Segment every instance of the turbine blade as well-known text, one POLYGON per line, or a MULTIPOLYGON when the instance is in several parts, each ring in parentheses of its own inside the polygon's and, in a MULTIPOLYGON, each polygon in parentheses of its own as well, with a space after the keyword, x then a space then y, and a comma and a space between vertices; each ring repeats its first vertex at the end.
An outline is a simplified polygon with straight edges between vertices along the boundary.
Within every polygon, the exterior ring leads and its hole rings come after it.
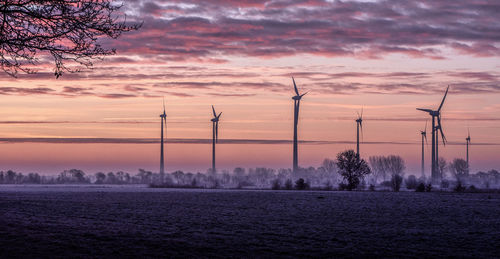
POLYGON ((164 115, 165 113, 165 99, 163 96, 163 103, 164 115))
POLYGON ((428 120, 426 120, 424 131, 426 134, 428 120))
POLYGON ((295 82, 293 76, 292 78, 294 86, 294 90, 295 90, 297 96, 299 96, 299 93, 295 82))
POLYGON ((217 117, 217 119, 219 119, 222 113, 221 111, 217 117))
POLYGON ((433 111, 430 109, 416 108, 418 110, 430 113, 433 111))
POLYGON ((213 104, 212 107, 214 117, 217 117, 213 104))
POLYGON ((424 134, 424 138, 427 146, 428 143, 426 134, 424 134))
POLYGON ((300 96, 301 98, 307 94, 309 92, 307 92, 301 95, 300 96))
POLYGON ((441 116, 439 116, 437 117, 439 129, 441 134, 442 138, 443 145, 446 145, 446 138, 443 132, 443 131, 441 123, 441 116))
POLYGON ((363 106, 361 110, 361 114, 360 118, 362 119, 363 115, 363 110, 364 110, 363 106))
POLYGON ((438 109, 438 113, 440 111, 445 101, 449 88, 449 85, 446 90, 445 94, 440 105, 438 109))

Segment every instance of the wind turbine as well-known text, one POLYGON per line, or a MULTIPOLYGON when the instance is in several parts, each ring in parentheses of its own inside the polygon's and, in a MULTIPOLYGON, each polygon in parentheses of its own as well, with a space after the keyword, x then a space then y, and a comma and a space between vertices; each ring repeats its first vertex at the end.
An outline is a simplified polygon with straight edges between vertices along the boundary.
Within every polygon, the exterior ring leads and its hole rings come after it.
POLYGON ((357 111, 358 117, 358 119, 356 119, 357 129, 357 153, 356 153, 358 157, 360 156, 359 147, 359 137, 360 129, 361 127, 361 132, 363 132, 362 128, 363 114, 363 109, 362 107, 361 113, 360 115, 357 111))
POLYGON ((294 128, 293 149, 293 171, 296 172, 298 171, 298 147, 297 132, 298 122, 299 112, 300 102, 302 97, 307 94, 307 92, 301 95, 299 93, 295 82, 293 77, 292 76, 293 85, 294 83, 294 88, 296 95, 291 98, 294 100, 294 128))
POLYGON ((212 151, 212 172, 214 173, 216 172, 215 161, 215 146, 218 141, 218 125, 220 117, 222 113, 222 112, 217 115, 215 111, 214 107, 212 104, 213 116, 215 116, 211 119, 213 126, 213 132, 212 151))
POLYGON ((163 175, 164 173, 164 124, 165 126, 165 139, 166 137, 166 127, 167 129, 166 121, 166 117, 167 117, 165 109, 165 102, 163 98, 163 112, 164 113, 160 114, 161 122, 161 143, 160 162, 160 175, 163 175))
POLYGON ((438 137, 437 130, 441 133, 443 144, 444 146, 446 143, 446 139, 443 132, 441 122, 441 114, 440 112, 442 108, 446 98, 450 86, 448 86, 445 93, 441 103, 438 109, 436 110, 418 108, 416 109, 430 114, 432 118, 432 139, 431 144, 432 142, 431 169, 431 175, 433 181, 437 180, 438 176, 437 172, 438 152, 438 137), (436 124, 437 121, 437 126, 436 124))
POLYGON ((468 171, 470 167, 469 162, 469 146, 471 142, 470 134, 470 130, 468 128, 468 135, 466 139, 466 159, 467 165, 467 169, 468 171))
POLYGON ((421 153, 422 151, 421 171, 422 175, 422 179, 425 179, 425 164, 424 159, 425 155, 424 150, 424 140, 425 138, 425 143, 427 143, 426 131, 427 129, 427 120, 425 126, 424 130, 422 130, 420 131, 422 139, 422 148, 421 153))

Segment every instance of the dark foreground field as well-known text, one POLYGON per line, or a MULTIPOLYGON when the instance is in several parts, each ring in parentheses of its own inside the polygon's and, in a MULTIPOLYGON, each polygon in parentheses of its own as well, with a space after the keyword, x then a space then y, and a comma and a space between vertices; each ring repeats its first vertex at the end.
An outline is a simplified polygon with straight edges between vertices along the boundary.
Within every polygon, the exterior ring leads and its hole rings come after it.
POLYGON ((302 257, 449 257, 500 258, 500 194, 484 194, 357 192, 213 191, 205 190, 155 190, 143 188, 112 188, 0 187, 0 258, 27 257, 62 257, 66 258, 83 257, 302 257))

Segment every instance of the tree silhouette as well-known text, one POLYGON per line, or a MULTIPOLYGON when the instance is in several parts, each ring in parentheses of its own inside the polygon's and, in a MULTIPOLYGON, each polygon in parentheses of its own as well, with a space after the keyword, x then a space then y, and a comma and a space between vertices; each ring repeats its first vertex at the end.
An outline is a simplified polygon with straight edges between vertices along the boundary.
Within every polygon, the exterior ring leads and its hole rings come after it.
POLYGON ((457 182, 462 183, 468 178, 468 167, 467 163, 464 159, 456 158, 456 160, 455 158, 451 164, 450 162, 449 168, 452 174, 456 177, 457 181, 457 182))
POLYGON ((368 165, 365 160, 361 159, 353 150, 348 150, 338 154, 336 163, 339 170, 339 174, 347 181, 346 189, 349 190, 355 189, 360 183, 360 179, 367 175, 371 173, 371 171, 368 165))
POLYGON ((138 29, 142 24, 126 25, 126 20, 119 17, 117 13, 121 6, 113 3, 114 0, 7 0, 0 2, 0 65, 2 70, 8 74, 15 77, 19 71, 27 73, 35 73, 33 67, 40 64, 40 59, 45 60, 47 56, 51 56, 55 64, 54 74, 57 79, 64 71, 73 72, 80 70, 66 64, 76 65, 91 68, 95 59, 100 59, 105 56, 115 54, 115 49, 105 49, 98 43, 99 39, 106 37, 115 39, 125 32, 138 29))

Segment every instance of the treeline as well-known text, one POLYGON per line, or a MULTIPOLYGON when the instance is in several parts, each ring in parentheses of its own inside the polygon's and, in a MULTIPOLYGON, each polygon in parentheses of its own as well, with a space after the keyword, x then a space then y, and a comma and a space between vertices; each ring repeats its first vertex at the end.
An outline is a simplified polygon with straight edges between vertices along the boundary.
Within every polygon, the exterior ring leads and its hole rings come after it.
POLYGON ((433 188, 450 189, 460 191, 470 187, 487 189, 500 187, 500 173, 495 170, 470 174, 466 162, 462 159, 454 159, 452 163, 447 163, 443 158, 439 158, 439 165, 438 169, 439 177, 438 181, 412 175, 408 175, 405 179, 406 169, 405 161, 399 156, 395 155, 369 157, 368 162, 358 157, 352 149, 338 154, 335 160, 325 159, 320 167, 300 168, 296 173, 289 169, 253 168, 248 169, 237 167, 232 172, 225 170, 218 172, 194 173, 179 171, 163 174, 156 173, 142 169, 133 175, 126 172, 99 172, 89 175, 81 170, 76 169, 66 170, 55 176, 41 176, 36 173, 23 174, 12 171, 0 171, 0 184, 105 184, 109 185, 142 184, 155 187, 198 188, 228 188, 279 189, 289 190, 293 189, 352 190, 356 189, 360 190, 391 189, 398 192, 405 185, 407 189, 421 191, 429 191, 433 188))

